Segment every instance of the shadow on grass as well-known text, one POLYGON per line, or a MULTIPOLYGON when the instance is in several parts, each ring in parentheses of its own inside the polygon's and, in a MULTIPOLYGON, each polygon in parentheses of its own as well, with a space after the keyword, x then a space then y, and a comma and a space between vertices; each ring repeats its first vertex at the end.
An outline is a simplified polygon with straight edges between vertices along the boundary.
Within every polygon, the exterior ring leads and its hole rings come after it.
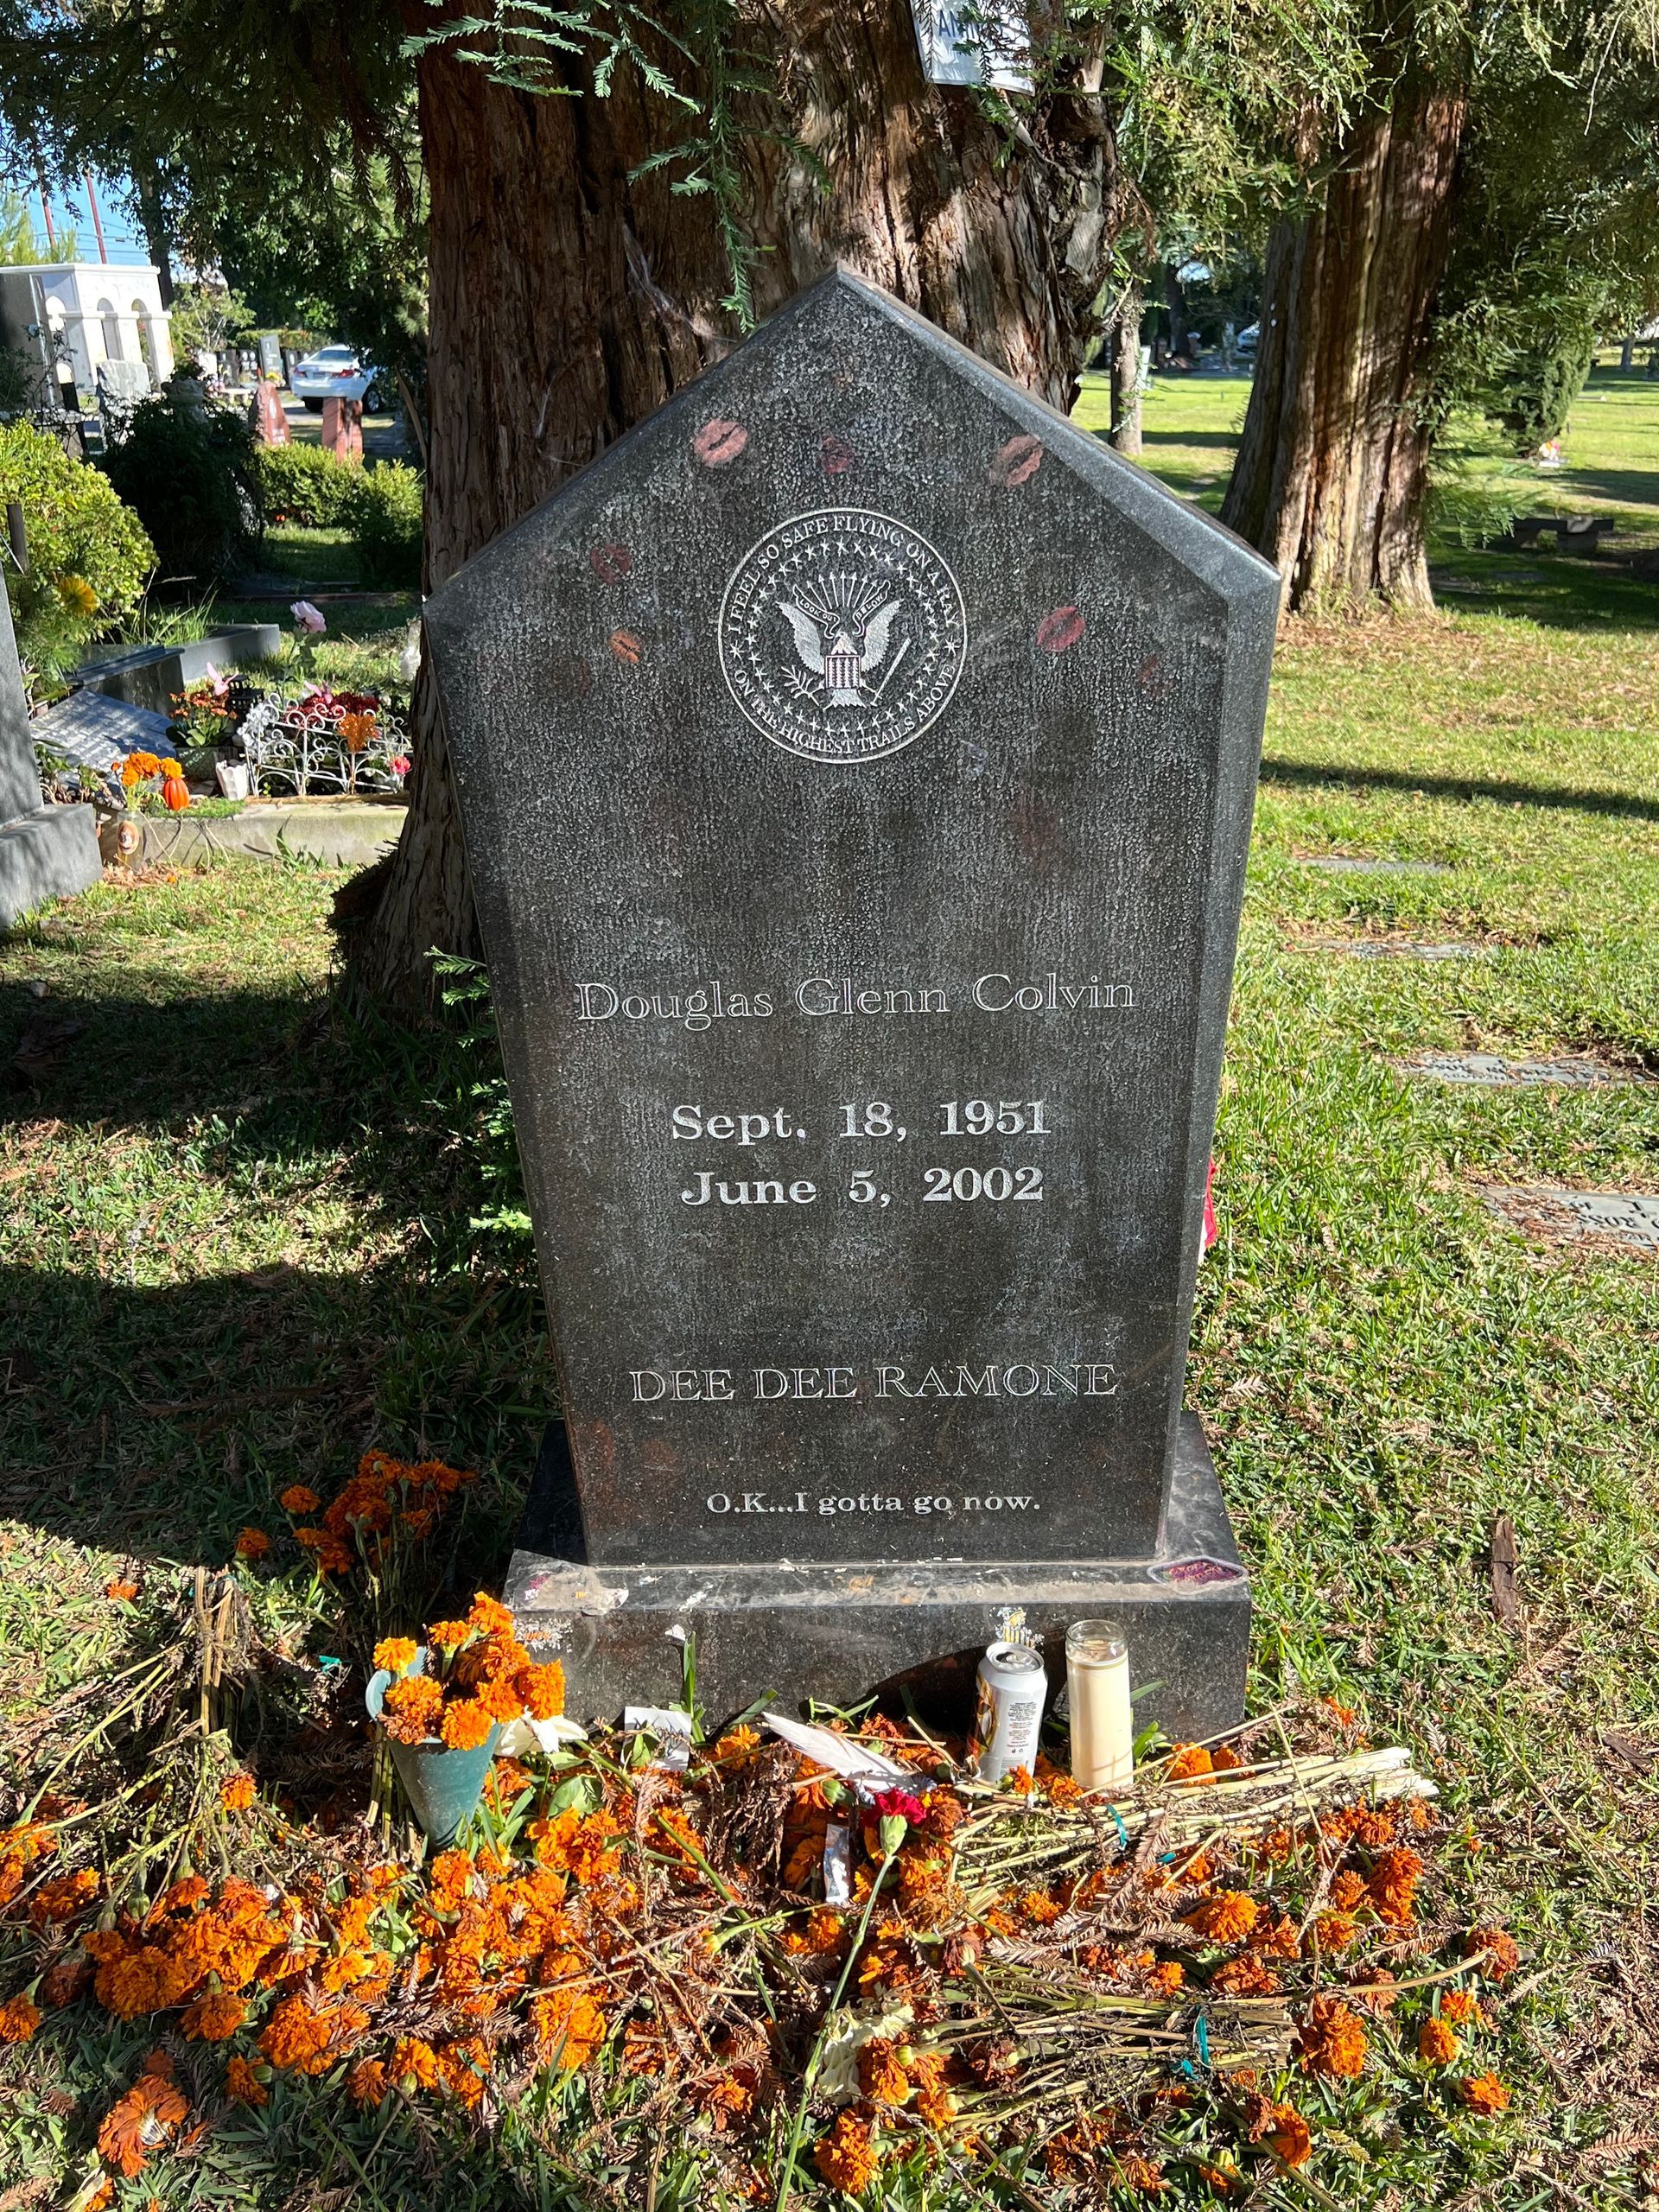
MULTIPOLYGON (((478 1231, 489 1164, 509 1141, 480 1128, 477 1087, 498 1065, 486 1040, 353 1024, 315 987, 239 988, 151 1000, 125 994, 111 968, 65 966, 66 981, 41 1001, 15 983, 0 993, 0 1116, 13 1123, 7 1143, 10 1266, 0 1267, 0 1510, 55 1535, 130 1555, 224 1563, 243 1526, 284 1529, 273 1501, 296 1481, 330 1496, 368 1446, 505 1472, 510 1490, 527 1481, 554 1392, 541 1301, 527 1245, 478 1231)), ((496 1535, 505 1548, 518 1513, 505 1493, 496 1535)))
POLYGON ((1359 791, 1370 789, 1405 792, 1468 802, 1487 800, 1503 804, 1659 820, 1659 799, 1615 791, 1594 791, 1422 773, 1415 771, 1294 761, 1263 756, 1260 778, 1264 784, 1291 787, 1359 791))
POLYGON ((1143 443, 1146 447, 1205 448, 1231 453, 1237 444, 1237 435, 1232 431, 1217 431, 1178 429, 1164 429, 1145 427, 1142 433, 1143 443))

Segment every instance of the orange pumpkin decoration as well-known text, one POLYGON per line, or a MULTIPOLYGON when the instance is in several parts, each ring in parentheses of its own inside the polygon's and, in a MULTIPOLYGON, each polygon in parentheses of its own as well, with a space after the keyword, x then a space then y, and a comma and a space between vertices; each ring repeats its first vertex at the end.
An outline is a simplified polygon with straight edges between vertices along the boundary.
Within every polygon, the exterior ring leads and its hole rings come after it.
POLYGON ((185 811, 189 806, 189 794, 187 784, 181 777, 167 777, 163 781, 162 794, 164 804, 169 811, 185 811))

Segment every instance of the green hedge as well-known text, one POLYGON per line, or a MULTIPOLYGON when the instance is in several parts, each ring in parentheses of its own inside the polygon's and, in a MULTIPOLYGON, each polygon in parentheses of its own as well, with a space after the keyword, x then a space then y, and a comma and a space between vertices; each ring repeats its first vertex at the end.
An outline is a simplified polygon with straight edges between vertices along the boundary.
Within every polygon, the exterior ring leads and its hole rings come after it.
POLYGON ((264 531, 262 494, 251 432, 238 415, 202 404, 185 378, 176 378, 160 393, 137 406, 122 441, 112 447, 103 465, 117 490, 137 512, 156 547, 164 582, 209 583, 248 565, 264 531))
POLYGON ((359 467, 340 461, 318 446, 295 442, 283 446, 258 446, 255 459, 267 516, 272 521, 283 517, 302 526, 318 528, 351 528, 354 502, 363 474, 359 467))
POLYGON ((67 454, 58 440, 21 421, 0 426, 0 509, 13 499, 22 504, 28 531, 29 566, 21 577, 9 561, 4 564, 21 654, 36 669, 48 675, 64 674, 79 664, 92 637, 119 621, 137 602, 157 556, 142 524, 99 470, 67 454))
POLYGON ((350 518, 359 550, 361 582, 371 588, 419 590, 422 581, 423 482, 418 470, 402 463, 387 462, 360 472, 350 518))

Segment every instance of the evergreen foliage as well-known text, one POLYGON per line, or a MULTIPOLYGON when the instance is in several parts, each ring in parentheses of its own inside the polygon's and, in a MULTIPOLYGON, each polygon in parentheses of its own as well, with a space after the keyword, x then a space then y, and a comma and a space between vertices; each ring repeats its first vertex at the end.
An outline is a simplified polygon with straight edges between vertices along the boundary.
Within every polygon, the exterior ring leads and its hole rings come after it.
POLYGON ((92 638, 125 616, 139 601, 156 555, 138 518, 99 471, 67 454, 60 441, 22 421, 0 425, 0 507, 16 500, 23 508, 29 545, 29 567, 21 575, 10 561, 3 563, 20 652, 35 669, 53 676, 77 665, 92 638))
POLYGON ((264 506, 251 432, 239 416, 222 409, 203 408, 198 398, 181 394, 178 380, 134 409, 129 428, 103 463, 113 485, 139 515, 155 545, 163 582, 213 582, 247 562, 264 532, 264 506))
POLYGON ((423 486, 419 472, 404 463, 388 462, 359 472, 351 505, 351 524, 356 538, 361 581, 371 588, 419 590, 422 582, 423 486))
POLYGON ((270 520, 283 518, 309 528, 348 528, 353 525, 355 497, 364 478, 361 468, 340 461, 318 446, 296 442, 284 446, 256 446, 255 462, 264 510, 270 520))

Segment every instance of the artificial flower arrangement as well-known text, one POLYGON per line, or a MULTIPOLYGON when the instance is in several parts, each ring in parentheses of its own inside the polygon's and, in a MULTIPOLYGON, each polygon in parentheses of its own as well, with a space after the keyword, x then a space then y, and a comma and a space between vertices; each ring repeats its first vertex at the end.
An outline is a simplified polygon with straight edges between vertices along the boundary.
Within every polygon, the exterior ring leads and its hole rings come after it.
POLYGON ((464 1618, 435 1622, 427 1628, 424 1645, 407 1637, 384 1638, 374 1649, 375 1667, 393 1677, 383 1694, 381 1723, 394 1743, 410 1746, 440 1743, 448 1750, 473 1750, 487 1743, 494 1728, 527 1716, 531 1721, 550 1721, 563 1716, 564 1700, 564 1676, 558 1662, 537 1663, 516 1637, 511 1610, 480 1592, 464 1618))
POLYGON ((180 812, 188 810, 190 797, 180 761, 141 750, 133 750, 122 758, 119 769, 120 780, 129 804, 146 811, 180 812))
POLYGON ((226 725, 235 719, 230 698, 231 681, 209 663, 204 680, 170 697, 171 717, 179 742, 192 747, 219 745, 227 734, 226 725))

